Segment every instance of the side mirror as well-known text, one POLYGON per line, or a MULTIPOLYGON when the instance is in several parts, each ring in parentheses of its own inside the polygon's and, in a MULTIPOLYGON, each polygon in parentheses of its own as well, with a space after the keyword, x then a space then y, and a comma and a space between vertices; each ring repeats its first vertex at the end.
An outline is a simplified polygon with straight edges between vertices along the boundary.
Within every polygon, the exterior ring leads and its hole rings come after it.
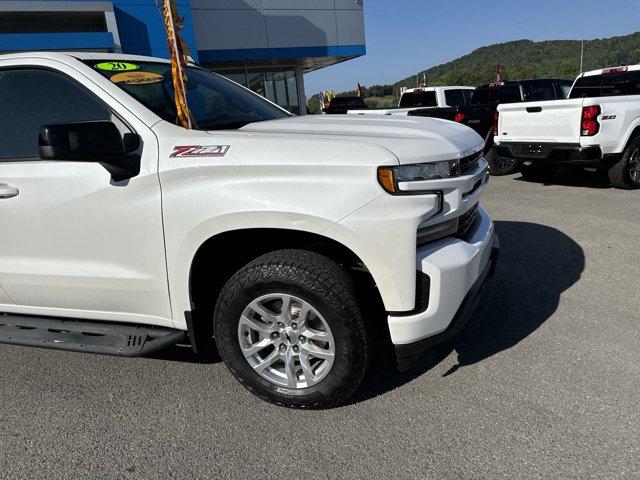
POLYGON ((114 123, 107 121, 90 121, 86 122, 62 123, 45 125, 41 127, 38 138, 39 152, 40 158, 44 160, 70 161, 100 163, 112 176, 115 181, 121 181, 137 176, 140 171, 140 156, 131 153, 140 147, 140 136, 131 133, 125 134, 124 138, 114 123))

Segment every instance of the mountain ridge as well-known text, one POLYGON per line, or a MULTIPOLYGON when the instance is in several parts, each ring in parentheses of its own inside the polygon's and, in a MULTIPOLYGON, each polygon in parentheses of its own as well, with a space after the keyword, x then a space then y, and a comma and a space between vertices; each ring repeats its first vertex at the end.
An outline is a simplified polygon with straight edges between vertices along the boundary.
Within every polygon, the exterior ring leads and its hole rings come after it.
MULTIPOLYGON (((428 83, 459 84, 466 81, 476 85, 493 81, 497 64, 504 66, 503 78, 508 79, 539 78, 544 77, 575 78, 580 72, 580 64, 581 40, 549 40, 536 42, 528 39, 522 39, 480 47, 468 54, 453 60, 418 72, 414 75, 394 83, 393 87, 406 86, 414 86, 416 75, 420 78, 426 73, 428 83)), ((632 34, 584 41, 585 54, 583 72, 605 67, 640 63, 640 31, 632 34)))
MULTIPOLYGON (((463 85, 476 86, 494 81, 496 77, 496 67, 498 63, 504 68, 502 79, 509 80, 536 78, 559 78, 574 79, 580 72, 581 40, 555 40, 535 41, 527 39, 522 39, 480 47, 463 56, 445 63, 421 70, 415 74, 391 84, 363 87, 363 93, 368 106, 375 108, 386 108, 397 104, 400 87, 412 88, 421 82, 425 74, 428 86, 447 85, 463 85)), ((584 60, 583 71, 628 64, 640 64, 640 31, 631 34, 584 41, 584 60)), ((337 94, 342 97, 356 95, 355 90, 337 94)))

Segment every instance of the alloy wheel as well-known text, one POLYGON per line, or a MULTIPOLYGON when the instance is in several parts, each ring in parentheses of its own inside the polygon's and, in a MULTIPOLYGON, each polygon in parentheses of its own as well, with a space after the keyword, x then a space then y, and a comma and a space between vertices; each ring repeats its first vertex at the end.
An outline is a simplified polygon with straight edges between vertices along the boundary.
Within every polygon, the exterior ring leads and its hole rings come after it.
POLYGON ((498 166, 502 171, 510 170, 514 168, 516 164, 516 160, 502 157, 497 157, 494 161, 497 167, 498 166))
POLYGON ((292 389, 303 389, 316 385, 325 378, 331 369, 335 356, 335 342, 330 327, 317 309, 307 302, 297 297, 283 293, 274 293, 255 298, 244 310, 238 324, 238 339, 242 353, 249 364, 261 377, 276 385, 292 389))

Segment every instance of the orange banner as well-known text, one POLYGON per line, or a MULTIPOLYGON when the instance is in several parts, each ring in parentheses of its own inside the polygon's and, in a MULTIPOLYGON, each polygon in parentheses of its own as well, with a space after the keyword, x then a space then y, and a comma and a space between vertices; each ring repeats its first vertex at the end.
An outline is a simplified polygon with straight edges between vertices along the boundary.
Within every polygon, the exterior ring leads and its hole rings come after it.
POLYGON ((186 90, 187 78, 186 69, 188 61, 188 55, 189 51, 187 46, 180 36, 180 31, 183 27, 183 21, 178 13, 174 0, 163 0, 162 12, 163 12, 165 25, 167 32, 167 40, 171 63, 173 84, 175 93, 175 100, 177 115, 177 122, 186 129, 190 129, 196 126, 195 120, 187 105, 186 90))

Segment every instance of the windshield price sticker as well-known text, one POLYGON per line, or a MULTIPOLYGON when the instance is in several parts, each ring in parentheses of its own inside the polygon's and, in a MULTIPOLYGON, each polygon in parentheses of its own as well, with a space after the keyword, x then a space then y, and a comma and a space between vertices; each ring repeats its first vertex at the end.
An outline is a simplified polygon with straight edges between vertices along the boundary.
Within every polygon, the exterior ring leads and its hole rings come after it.
POLYGON ((210 145, 206 146, 175 146, 170 158, 183 157, 221 157, 226 154, 230 147, 229 145, 210 145))
POLYGON ((104 71, 118 72, 125 71, 131 71, 139 69, 139 65, 131 63, 121 62, 102 62, 104 63, 99 63, 95 65, 96 69, 104 71))
POLYGON ((123 83, 127 85, 143 85, 157 83, 163 81, 164 77, 158 74, 150 72, 123 72, 112 76, 110 80, 115 83, 123 83))

